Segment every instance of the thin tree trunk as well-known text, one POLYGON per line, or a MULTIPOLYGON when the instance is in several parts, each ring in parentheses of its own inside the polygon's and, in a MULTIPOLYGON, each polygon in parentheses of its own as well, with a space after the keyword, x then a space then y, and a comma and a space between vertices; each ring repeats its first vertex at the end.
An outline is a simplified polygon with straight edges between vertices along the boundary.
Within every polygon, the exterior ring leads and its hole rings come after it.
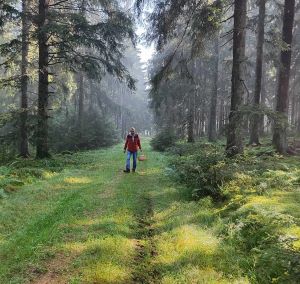
MULTIPOLYGON (((276 106, 276 110, 278 114, 278 116, 274 124, 273 143, 274 146, 277 151, 282 154, 286 154, 288 148, 287 137, 287 133, 286 129, 288 125, 288 108, 289 86, 290 72, 292 49, 290 48, 287 50, 281 50, 281 58, 279 70, 279 75, 276 106)), ((295 10, 295 0, 285 0, 284 11, 283 23, 282 34, 282 40, 291 47, 293 36, 293 29, 295 10)))
POLYGON ((84 104, 84 80, 83 73, 81 72, 79 72, 78 77, 78 114, 78 128, 80 136, 82 135, 83 126, 83 122, 84 104))
MULTIPOLYGON (((266 107, 266 100, 267 96, 266 87, 266 67, 264 62, 263 64, 262 82, 261 87, 261 100, 260 104, 262 108, 266 107)), ((263 114, 260 115, 260 119, 259 128, 260 136, 263 136, 265 133, 265 115, 263 114)))
POLYGON ((194 104, 192 103, 193 99, 192 100, 192 95, 190 92, 189 96, 188 109, 188 114, 187 123, 188 121, 187 127, 187 131, 188 137, 187 142, 189 143, 193 143, 195 141, 194 138, 194 104))
POLYGON ((297 66, 293 66, 295 67, 293 71, 292 69, 293 76, 291 89, 290 90, 291 94, 291 98, 290 109, 291 109, 290 116, 290 122, 293 127, 295 126, 295 121, 296 121, 295 117, 296 107, 296 69, 295 71, 296 67, 297 66))
POLYGON ((30 25, 28 17, 28 10, 29 0, 22 0, 22 13, 23 11, 22 20, 22 51, 21 74, 21 104, 20 127, 20 156, 24 158, 29 157, 28 136, 28 129, 27 125, 28 115, 28 97, 27 93, 28 89, 28 62, 29 40, 29 33, 30 25))
POLYGON ((45 158, 50 156, 49 152, 48 143, 48 108, 49 92, 48 88, 49 82, 48 66, 49 58, 49 48, 47 44, 47 33, 45 30, 45 26, 47 22, 47 17, 49 5, 49 0, 39 0, 39 10, 38 33, 38 40, 39 58, 38 63, 39 67, 38 90, 38 113, 37 136, 37 147, 36 158, 45 158))
MULTIPOLYGON (((259 9, 258 32, 257 40, 256 69, 256 75, 255 86, 254 101, 253 105, 256 110, 259 108, 261 99, 262 74, 263 60, 264 45, 265 23, 265 16, 266 12, 265 5, 265 0, 259 0, 259 9)), ((249 145, 253 144, 260 145, 259 138, 259 129, 260 115, 256 113, 252 115, 250 131, 250 138, 249 145)))
MULTIPOLYGON (((84 79, 83 72, 81 71, 79 71, 78 78, 78 85, 79 83, 78 92, 78 122, 79 136, 82 137, 83 127, 83 122, 84 104, 84 79)), ((80 15, 84 17, 86 12, 86 0, 82 0, 80 8, 80 15)))
POLYGON ((243 152, 243 144, 242 140, 241 131, 242 116, 240 112, 244 91, 244 84, 242 76, 243 72, 243 63, 245 60, 245 43, 246 27, 247 5, 247 0, 235 0, 234 9, 234 21, 233 44, 233 58, 232 79, 231 102, 231 107, 229 117, 229 122, 227 136, 227 142, 226 151, 228 156, 233 156, 243 152))
POLYGON ((300 107, 300 96, 298 92, 297 105, 297 134, 300 134, 300 109, 299 111, 300 107))
POLYGON ((208 127, 208 139, 211 143, 212 142, 216 141, 217 135, 216 127, 217 117, 217 107, 218 89, 218 85, 219 73, 218 69, 219 61, 219 36, 218 34, 215 41, 214 50, 214 70, 213 83, 213 87, 210 104, 209 124, 208 127))

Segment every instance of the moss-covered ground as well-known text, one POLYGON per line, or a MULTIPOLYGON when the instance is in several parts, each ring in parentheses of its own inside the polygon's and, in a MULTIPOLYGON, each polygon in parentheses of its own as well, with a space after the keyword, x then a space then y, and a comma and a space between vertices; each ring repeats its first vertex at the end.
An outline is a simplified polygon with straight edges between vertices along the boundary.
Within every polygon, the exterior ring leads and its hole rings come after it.
POLYGON ((231 200, 221 203, 214 203, 209 197, 193 202, 190 190, 178 185, 166 175, 167 159, 164 155, 152 151, 144 140, 147 161, 139 162, 137 172, 128 174, 122 172, 125 160, 121 144, 112 148, 69 155, 55 156, 53 160, 43 161, 17 161, 8 167, 0 167, 0 283, 166 283, 298 283, 297 273, 300 247, 300 193, 298 185, 300 178, 299 162, 297 157, 282 159, 280 169, 271 169, 255 176, 241 172, 238 177, 226 185, 232 189, 231 200), (295 271, 293 275, 287 262, 285 271, 281 262, 294 260, 295 271), (244 188, 245 184, 253 186, 253 190, 248 186, 243 195, 237 188, 244 188))

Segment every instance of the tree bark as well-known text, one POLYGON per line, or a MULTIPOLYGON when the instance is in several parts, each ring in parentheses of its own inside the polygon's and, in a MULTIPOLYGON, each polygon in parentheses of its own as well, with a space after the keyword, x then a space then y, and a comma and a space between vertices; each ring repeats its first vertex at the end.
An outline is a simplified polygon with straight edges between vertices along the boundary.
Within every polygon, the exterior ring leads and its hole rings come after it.
POLYGON ((220 97, 220 104, 219 121, 219 127, 218 132, 219 136, 223 134, 224 126, 224 92, 223 92, 220 97))
POLYGON ((296 109, 296 80, 295 72, 293 78, 292 82, 292 86, 290 92, 291 90, 291 100, 290 107, 291 111, 290 116, 290 122, 293 127, 295 126, 295 121, 296 121, 295 117, 296 109))
MULTIPOLYGON (((259 13, 258 28, 256 56, 256 76, 255 85, 254 100, 253 105, 256 111, 259 108, 261 100, 262 77, 263 57, 264 48, 265 28, 265 19, 266 9, 265 0, 259 0, 259 13)), ((254 113, 251 118, 250 134, 250 138, 249 145, 253 144, 260 145, 259 136, 259 129, 260 117, 261 117, 258 113, 254 113)))
POLYGON ((21 100, 20 131, 20 156, 24 158, 29 157, 28 134, 27 119, 28 121, 28 97, 27 93, 28 89, 28 63, 29 41, 29 33, 30 25, 28 17, 29 0, 22 0, 22 50, 21 73, 21 100))
POLYGON ((217 108, 218 88, 218 81, 219 75, 218 71, 219 59, 219 36, 218 34, 215 41, 214 50, 214 70, 213 83, 213 87, 210 104, 209 124, 208 133, 208 139, 211 143, 212 142, 216 141, 217 135, 216 129, 217 115, 217 108))
MULTIPOLYGON (((78 76, 78 85, 79 83, 78 90, 78 124, 79 136, 82 137, 83 127, 83 122, 84 104, 84 75, 82 71, 79 71, 78 76)), ((80 8, 80 15, 84 17, 86 12, 86 0, 82 0, 80 8)))
POLYGON ((187 131, 188 137, 187 142, 190 143, 194 143, 194 113, 195 115, 194 108, 194 103, 193 105, 192 100, 194 101, 192 97, 192 93, 190 93, 189 96, 188 108, 187 127, 187 131))
POLYGON ((233 59, 232 78, 231 101, 231 107, 229 117, 229 122, 227 136, 227 142, 226 151, 228 156, 233 156, 243 152, 243 145, 241 131, 242 115, 240 112, 240 108, 242 103, 244 91, 243 73, 243 69, 245 58, 245 43, 246 27, 247 5, 247 0, 235 0, 234 5, 234 20, 233 43, 233 59))
POLYGON ((47 42, 48 37, 46 32, 45 27, 47 23, 47 17, 49 5, 49 0, 39 0, 39 9, 38 32, 38 40, 39 58, 38 63, 39 67, 38 84, 38 113, 37 136, 37 145, 36 158, 46 158, 50 156, 49 152, 48 143, 48 108, 49 92, 48 88, 49 82, 48 66, 49 62, 49 48, 47 42))
MULTIPOLYGON (((266 107, 267 92, 266 91, 266 68, 264 60, 263 63, 263 69, 261 87, 261 96, 260 103, 261 107, 266 107)), ((265 134, 265 115, 263 114, 260 115, 259 130, 259 134, 260 136, 264 136, 265 134)))
POLYGON ((287 50, 282 50, 281 55, 278 80, 278 84, 276 105, 276 109, 278 116, 274 123, 273 144, 277 152, 282 154, 286 154, 288 147, 287 138, 288 114, 289 85, 290 73, 291 59, 292 51, 291 46, 293 38, 293 30, 295 10, 295 0, 285 0, 283 22, 282 35, 282 39, 290 48, 287 50))
POLYGON ((299 111, 300 107, 300 96, 298 92, 297 105, 297 123, 296 121, 297 125, 297 134, 299 134, 300 132, 300 109, 299 111))
MULTIPOLYGON (((78 126, 79 134, 80 138, 82 136, 83 128, 83 123, 84 103, 84 75, 82 71, 79 71, 78 74, 78 126)), ((85 16, 86 10, 86 0, 82 0, 81 3, 80 10, 80 14, 83 18, 85 16)))
POLYGON ((78 128, 80 136, 82 135, 83 126, 83 122, 84 104, 84 80, 83 73, 81 72, 79 72, 78 77, 78 114, 78 128))

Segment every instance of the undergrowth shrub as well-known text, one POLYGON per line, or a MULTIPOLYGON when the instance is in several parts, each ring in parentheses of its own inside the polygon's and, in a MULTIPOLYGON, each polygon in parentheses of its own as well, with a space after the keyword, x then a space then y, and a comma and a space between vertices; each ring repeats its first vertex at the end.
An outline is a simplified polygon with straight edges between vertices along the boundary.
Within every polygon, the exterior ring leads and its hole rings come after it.
POLYGON ((233 158, 227 158, 222 145, 207 143, 203 143, 185 144, 181 143, 174 146, 169 149, 171 156, 168 171, 175 180, 186 185, 193 190, 193 194, 195 198, 201 198, 206 196, 210 196, 217 200, 224 200, 239 194, 249 194, 254 193, 263 194, 268 190, 276 188, 282 188, 289 190, 299 184, 299 169, 283 162, 281 157, 272 152, 268 147, 267 150, 259 149, 251 149, 243 155, 238 155, 233 158))
POLYGON ((150 144, 154 150, 162 152, 175 145, 176 140, 177 140, 176 136, 174 132, 171 128, 164 128, 166 129, 162 129, 151 141, 150 144))
POLYGON ((244 271, 251 283, 265 284, 270 283, 299 283, 300 275, 300 265, 299 236, 299 213, 296 209, 292 217, 294 204, 289 208, 290 196, 297 199, 299 187, 300 163, 296 158, 281 157, 268 147, 246 149, 244 154, 230 159, 225 156, 223 146, 206 143, 196 143, 194 144, 177 144, 169 150, 170 156, 168 172, 172 178, 194 190, 194 197, 201 198, 198 202, 202 210, 207 210, 207 200, 213 200, 211 213, 221 219, 214 228, 222 241, 222 249, 231 248, 238 262, 238 266, 244 271), (284 202, 277 196, 284 196, 288 194, 284 202), (296 232, 290 231, 293 227, 297 228, 296 232), (273 198, 271 203, 267 197, 273 198), (290 195, 294 191, 296 195, 290 195), (224 201, 216 203, 214 201, 224 201))
POLYGON ((63 116, 59 116, 51 121, 49 135, 50 139, 49 143, 51 148, 54 152, 73 151, 93 149, 114 145, 119 141, 118 133, 112 123, 105 117, 96 112, 87 113, 83 116, 82 129, 79 128, 78 123, 73 122, 77 120, 75 116, 71 116, 67 118, 63 116))
POLYGON ((249 208, 243 212, 238 211, 231 216, 233 222, 226 224, 222 233, 225 242, 235 247, 237 254, 244 255, 244 260, 241 264, 253 283, 296 283, 300 275, 300 253, 294 249, 292 244, 294 240, 291 236, 281 235, 282 228, 288 227, 294 225, 296 221, 292 216, 276 212, 270 212, 260 211, 255 208, 249 208))
POLYGON ((17 143, 19 136, 18 138, 19 133, 18 132, 19 128, 17 127, 18 125, 18 113, 14 110, 10 110, 9 112, 0 114, 0 161, 2 162, 6 162, 13 159, 16 156, 17 152, 18 143, 17 143))
POLYGON ((173 171, 173 177, 178 181, 185 184, 190 188, 192 188, 194 197, 201 197, 210 196, 216 199, 224 198, 224 194, 221 191, 221 187, 224 182, 232 178, 232 172, 228 167, 224 151, 222 151, 220 147, 212 144, 192 144, 194 145, 189 145, 185 148, 181 144, 178 148, 174 147, 170 152, 178 154, 170 159, 170 166, 173 171))

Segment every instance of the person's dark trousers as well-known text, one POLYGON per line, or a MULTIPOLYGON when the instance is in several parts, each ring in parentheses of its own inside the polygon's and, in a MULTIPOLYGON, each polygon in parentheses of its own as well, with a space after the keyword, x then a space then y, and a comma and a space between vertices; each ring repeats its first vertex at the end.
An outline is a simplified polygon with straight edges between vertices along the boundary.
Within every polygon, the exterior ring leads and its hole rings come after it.
POLYGON ((127 151, 126 169, 128 171, 130 171, 130 161, 132 155, 133 158, 133 165, 132 169, 135 170, 136 168, 137 152, 135 152, 127 151))

